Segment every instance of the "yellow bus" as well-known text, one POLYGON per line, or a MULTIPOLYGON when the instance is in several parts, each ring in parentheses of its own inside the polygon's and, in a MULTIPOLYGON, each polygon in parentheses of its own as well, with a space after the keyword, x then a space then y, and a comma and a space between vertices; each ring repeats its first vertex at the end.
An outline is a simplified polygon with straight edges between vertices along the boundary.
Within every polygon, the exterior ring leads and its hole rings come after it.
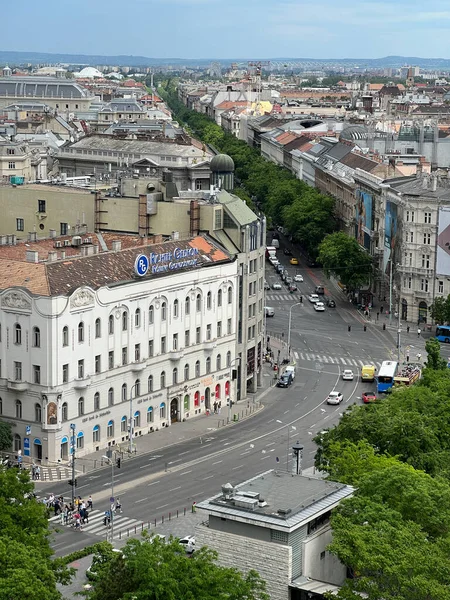
POLYGON ((373 382, 375 379, 376 371, 376 367, 373 365, 363 365, 361 371, 361 380, 364 381, 369 382, 373 382))

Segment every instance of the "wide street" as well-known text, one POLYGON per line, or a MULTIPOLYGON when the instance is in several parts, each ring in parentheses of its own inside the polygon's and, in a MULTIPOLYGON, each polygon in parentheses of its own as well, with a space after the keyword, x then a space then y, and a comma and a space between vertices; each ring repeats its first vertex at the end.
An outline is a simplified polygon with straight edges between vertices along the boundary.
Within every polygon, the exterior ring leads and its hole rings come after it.
MULTIPOLYGON (((336 300, 336 307, 317 313, 306 297, 319 282, 326 283, 320 270, 307 268, 302 262, 298 267, 289 267, 293 274, 301 273, 305 280, 298 286, 303 295, 303 305, 292 307, 291 357, 296 363, 296 378, 289 388, 268 387, 273 375, 269 365, 265 367, 265 391, 260 399, 263 408, 247 419, 228 427, 212 428, 206 437, 185 441, 152 453, 139 455, 123 462, 121 470, 115 469, 115 497, 120 497, 124 512, 116 517, 115 536, 119 535, 154 520, 191 510, 192 504, 220 491, 220 486, 228 482, 235 484, 271 468, 283 470, 290 468, 289 449, 296 440, 304 445, 303 468, 312 467, 315 451, 313 436, 337 422, 344 409, 353 403, 361 403, 361 392, 375 388, 375 384, 362 384, 359 375, 362 363, 378 364, 396 355, 393 333, 368 323, 366 332, 361 317, 336 287, 326 288, 326 294, 336 300), (343 403, 337 406, 328 406, 324 400, 332 389, 343 392, 343 403), (353 369, 355 377, 354 381, 342 381, 343 369, 353 369)), ((111 492, 111 467, 107 467, 79 477, 77 493, 85 498, 92 493, 94 506, 89 525, 81 533, 60 525, 52 542, 57 555, 66 554, 105 537, 106 529, 103 524, 103 512, 108 509, 111 492)), ((289 308, 299 300, 299 292, 290 294, 282 283, 282 290, 267 290, 266 305, 275 307, 275 316, 267 320, 267 329, 271 336, 288 337, 289 308)), ((40 495, 50 492, 68 497, 70 489, 66 481, 37 490, 40 495)), ((267 264, 266 279, 270 285, 281 280, 271 265, 267 264)), ((423 350, 424 340, 418 340, 414 331, 403 341, 423 350)), ((289 259, 279 251, 281 261, 288 265, 289 259)), ((246 401, 237 405, 238 410, 246 410, 246 401)), ((172 426, 182 429, 183 423, 172 426)), ((186 528, 185 535, 194 533, 186 528)), ((211 423, 218 423, 212 416, 211 423)))

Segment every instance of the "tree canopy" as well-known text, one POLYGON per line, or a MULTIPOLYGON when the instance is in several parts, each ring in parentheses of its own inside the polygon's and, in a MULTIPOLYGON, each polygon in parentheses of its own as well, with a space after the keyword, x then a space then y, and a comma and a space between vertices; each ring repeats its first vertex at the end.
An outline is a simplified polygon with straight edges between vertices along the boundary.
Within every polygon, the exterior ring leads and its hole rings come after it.
POLYGON ((0 420, 0 451, 7 451, 11 448, 13 441, 11 424, 0 420))
POLYGON ((435 320, 435 322, 442 325, 450 323, 450 294, 446 298, 442 297, 436 297, 430 307, 430 313, 431 317, 435 320))
POLYGON ((131 598, 138 600, 229 600, 270 600, 265 590, 265 584, 254 570, 243 576, 237 569, 220 567, 216 564, 217 554, 205 547, 195 551, 191 557, 187 556, 177 540, 172 540, 168 544, 156 537, 129 540, 120 553, 111 553, 102 563, 97 572, 99 576, 93 581, 92 588, 86 595, 91 600, 125 600, 131 598))
POLYGON ((341 232, 337 232, 326 236, 319 246, 319 260, 322 265, 327 276, 331 274, 335 276, 338 280, 350 290, 357 289, 370 282, 373 268, 372 260, 369 254, 363 250, 356 240, 341 232))

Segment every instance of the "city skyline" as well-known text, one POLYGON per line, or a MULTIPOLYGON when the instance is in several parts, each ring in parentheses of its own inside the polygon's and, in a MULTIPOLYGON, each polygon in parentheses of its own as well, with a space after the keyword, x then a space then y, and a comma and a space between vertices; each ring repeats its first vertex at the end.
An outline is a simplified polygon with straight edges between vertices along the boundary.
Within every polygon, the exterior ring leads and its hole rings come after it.
POLYGON ((229 0, 226 7, 218 0, 132 0, 126 4, 127 11, 123 14, 123 4, 115 0, 98 0, 94 7, 85 0, 74 3, 58 3, 48 0, 45 12, 34 14, 30 20, 28 4, 5 6, 4 22, 20 22, 21 37, 17 36, 17 28, 10 27, 3 33, 2 50, 37 52, 115 55, 122 54, 164 58, 187 57, 193 59, 243 57, 271 58, 275 57, 354 58, 374 58, 391 55, 416 56, 431 58, 449 56, 445 41, 450 30, 450 9, 442 0, 432 0, 426 7, 401 0, 394 3, 372 0, 356 4, 347 0, 336 3, 329 0, 299 2, 295 0, 284 0, 279 3, 245 0, 245 10, 241 1, 229 0))

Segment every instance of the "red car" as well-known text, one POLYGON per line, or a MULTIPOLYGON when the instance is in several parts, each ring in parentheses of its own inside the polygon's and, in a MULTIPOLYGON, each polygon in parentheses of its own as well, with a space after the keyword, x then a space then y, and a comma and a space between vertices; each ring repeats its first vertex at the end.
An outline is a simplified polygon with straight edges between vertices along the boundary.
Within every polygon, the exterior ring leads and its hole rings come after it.
POLYGON ((364 392, 362 395, 362 401, 365 403, 375 402, 377 400, 376 396, 374 392, 364 392))

